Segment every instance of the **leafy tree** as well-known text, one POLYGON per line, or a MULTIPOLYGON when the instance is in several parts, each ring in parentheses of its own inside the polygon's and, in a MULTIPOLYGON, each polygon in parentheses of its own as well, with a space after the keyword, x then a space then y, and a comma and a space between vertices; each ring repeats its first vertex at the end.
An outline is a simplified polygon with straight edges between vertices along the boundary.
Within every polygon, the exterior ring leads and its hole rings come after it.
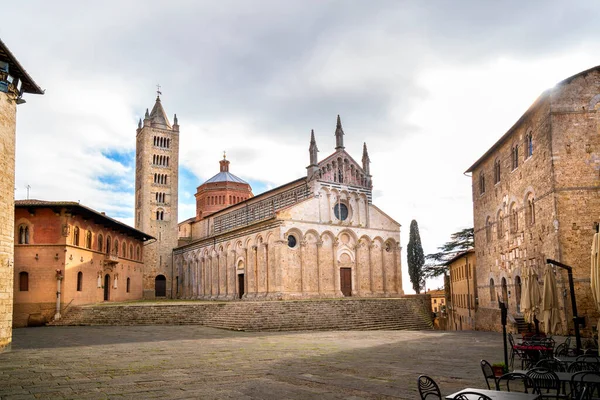
POLYGON ((410 278, 413 288, 418 295, 423 288, 425 285, 425 277, 422 269, 425 262, 424 253, 422 248, 418 225, 416 220, 412 220, 410 226, 409 242, 407 248, 407 259, 410 278))
POLYGON ((425 277, 435 277, 444 274, 448 268, 446 263, 459 253, 472 249, 474 246, 474 228, 467 228, 451 234, 451 240, 447 242, 442 246, 437 248, 439 251, 435 253, 429 254, 425 257, 427 263, 423 269, 425 277))

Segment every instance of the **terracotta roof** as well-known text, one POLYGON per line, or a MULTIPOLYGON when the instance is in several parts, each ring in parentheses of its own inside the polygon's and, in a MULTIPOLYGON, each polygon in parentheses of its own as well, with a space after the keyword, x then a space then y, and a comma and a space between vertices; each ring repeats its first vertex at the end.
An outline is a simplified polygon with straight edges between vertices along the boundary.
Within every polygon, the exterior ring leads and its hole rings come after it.
POLYGON ((44 90, 41 89, 21 65, 16 58, 10 51, 4 43, 0 39, 0 61, 9 62, 9 74, 20 79, 22 83, 22 88, 23 92, 35 94, 44 94, 44 90))
POLYGON ((444 263, 444 265, 448 266, 449 265, 456 260, 467 254, 474 253, 474 249, 470 249, 465 251, 460 252, 455 255, 449 260, 444 263))
POLYGON ((72 208, 77 210, 77 212, 102 224, 108 225, 127 232, 130 235, 140 240, 145 241, 155 238, 126 224, 123 223, 88 207, 84 206, 77 202, 69 201, 48 201, 33 199, 27 200, 15 200, 15 207, 24 208, 40 208, 44 207, 51 208, 72 208))

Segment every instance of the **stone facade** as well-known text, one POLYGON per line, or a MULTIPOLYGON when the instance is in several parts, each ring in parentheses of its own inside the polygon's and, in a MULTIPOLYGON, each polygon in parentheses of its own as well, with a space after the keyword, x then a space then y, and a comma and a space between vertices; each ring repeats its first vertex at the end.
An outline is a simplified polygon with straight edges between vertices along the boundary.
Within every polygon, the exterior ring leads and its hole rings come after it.
POLYGON ((14 218, 15 156, 16 113, 16 105, 25 102, 22 98, 23 93, 43 94, 43 92, 35 83, 4 44, 0 41, 0 178, 0 352, 9 348, 12 340, 14 253, 14 218))
POLYGON ((316 144, 312 135, 308 176, 223 209, 197 221, 185 221, 179 231, 191 232, 190 243, 174 250, 177 285, 176 297, 211 299, 277 299, 324 298, 350 296, 365 297, 391 297, 403 294, 400 255, 400 225, 371 203, 371 178, 369 172, 369 160, 365 145, 361 167, 343 148, 343 132, 339 118, 336 133, 337 151, 319 163, 316 159, 316 144))
POLYGON ((470 330, 474 329, 475 314, 477 309, 478 294, 477 290, 476 261, 475 250, 470 250, 457 255, 447 262, 449 274, 449 297, 447 311, 448 319, 447 330, 470 330))
POLYGON ((14 211, 15 224, 14 311, 14 327, 43 324, 60 315, 66 306, 106 301, 138 300, 142 298, 142 285, 144 242, 152 238, 143 233, 75 202, 51 202, 35 200, 17 200, 14 211), (60 279, 60 300, 57 307, 57 286, 60 279))
MULTIPOLYGON (((507 133, 467 171, 472 173, 475 238, 479 303, 475 324, 478 329, 496 329, 500 328, 497 296, 508 299, 510 321, 520 315, 520 291, 523 266, 535 266, 541 279, 546 259, 553 259, 573 267, 578 314, 587 316, 587 327, 596 325, 598 317, 590 291, 590 250, 595 224, 600 217, 600 128, 598 112, 600 97, 600 67, 596 67, 570 77, 543 93, 507 133)), ((566 272, 557 269, 557 277, 563 334, 573 330, 572 316, 566 272)))
POLYGON ((146 111, 145 119, 139 121, 136 140, 135 215, 135 227, 157 239, 145 247, 144 269, 144 298, 171 297, 172 287, 172 249, 177 247, 178 233, 177 227, 178 217, 178 183, 179 127, 176 114, 172 126, 163 109, 160 98, 158 96, 151 112, 146 111))

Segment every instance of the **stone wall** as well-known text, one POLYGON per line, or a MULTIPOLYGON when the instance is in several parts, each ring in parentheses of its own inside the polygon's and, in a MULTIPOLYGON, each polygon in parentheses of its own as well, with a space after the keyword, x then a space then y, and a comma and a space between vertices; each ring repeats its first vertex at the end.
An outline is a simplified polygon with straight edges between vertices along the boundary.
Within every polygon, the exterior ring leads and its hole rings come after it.
POLYGON ((12 340, 13 288, 13 273, 14 251, 13 247, 14 231, 14 225, 15 143, 16 115, 16 103, 10 99, 7 93, 0 92, 0 351, 9 348, 12 340))
MULTIPOLYGON (((597 322, 598 314, 593 303, 589 286, 590 268, 590 252, 594 223, 600 220, 600 141, 597 109, 600 98, 600 74, 596 68, 565 80, 541 96, 498 143, 486 155, 473 170, 473 195, 479 305, 477 320, 478 329, 499 328, 488 316, 496 313, 497 303, 491 293, 502 293, 502 279, 506 279, 509 310, 509 318, 519 313, 520 287, 523 266, 535 266, 542 284, 546 259, 553 259, 574 267, 575 291, 579 314, 589 316, 588 329, 597 322), (520 145, 519 166, 513 170, 511 150, 516 143, 520 145), (500 183, 494 183, 494 163, 498 158, 502 163, 500 183), (533 155, 527 155, 527 134, 533 135, 533 155), (499 211, 504 215, 503 234, 498 234, 499 211), (480 173, 486 176, 486 191, 482 194, 480 188, 480 173), (513 228, 515 219, 510 215, 514 202, 517 213, 517 229, 513 228), (532 218, 527 196, 534 198, 534 218, 532 218), (486 226, 487 217, 491 218, 491 228, 486 226), (489 287, 492 279, 495 287, 489 287)), ((562 333, 572 332, 573 326, 566 272, 559 269, 557 275, 562 333)))

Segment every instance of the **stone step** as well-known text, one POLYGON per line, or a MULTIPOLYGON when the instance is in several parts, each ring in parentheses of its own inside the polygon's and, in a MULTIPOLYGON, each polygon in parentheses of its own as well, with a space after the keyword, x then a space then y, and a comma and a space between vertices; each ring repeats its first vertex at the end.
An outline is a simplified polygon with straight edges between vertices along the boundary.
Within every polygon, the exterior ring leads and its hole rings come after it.
POLYGON ((389 299, 333 300, 272 301, 258 302, 192 302, 188 304, 174 303, 154 303, 130 305, 103 304, 88 306, 72 306, 61 320, 52 322, 51 325, 173 325, 194 324, 226 329, 254 331, 303 330, 325 330, 329 329, 344 330, 370 330, 433 329, 428 303, 421 297, 408 296, 403 298, 389 299))

